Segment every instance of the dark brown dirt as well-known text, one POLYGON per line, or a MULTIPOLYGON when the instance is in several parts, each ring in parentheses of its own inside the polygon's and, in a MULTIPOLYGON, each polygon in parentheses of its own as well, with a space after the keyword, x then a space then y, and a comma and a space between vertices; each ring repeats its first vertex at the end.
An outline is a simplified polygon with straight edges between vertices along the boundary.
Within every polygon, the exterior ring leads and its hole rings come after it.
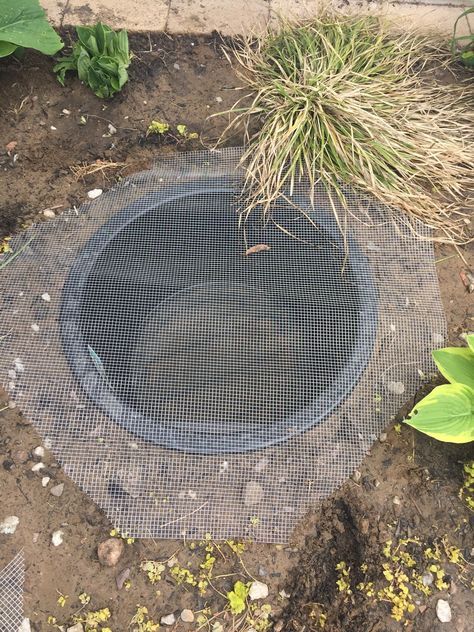
MULTIPOLYGON (((398 434, 391 423, 385 443, 378 442, 361 467, 360 482, 349 481, 303 520, 289 546, 249 545, 243 557, 246 570, 269 585, 276 630, 303 632, 321 629, 319 615, 326 615, 326 632, 389 632, 393 630, 472 632, 473 593, 468 588, 474 562, 473 516, 457 495, 462 482, 462 463, 474 456, 471 446, 441 445, 404 427, 398 434), (389 604, 364 597, 354 589, 352 596, 338 590, 336 564, 343 561, 350 566, 354 585, 366 577, 381 586, 384 542, 415 535, 427 546, 446 533, 468 561, 464 575, 450 563, 443 564, 451 578, 451 588, 420 601, 406 626, 391 619, 389 604), (436 619, 435 604, 440 596, 450 601, 454 623, 445 626, 436 619), (365 563, 369 567, 365 573, 359 567, 365 563)), ((208 120, 208 115, 229 107, 234 101, 236 80, 220 49, 220 39, 152 37, 133 37, 131 46, 136 55, 125 90, 110 102, 101 102, 74 78, 62 89, 51 72, 51 61, 30 53, 22 64, 5 58, 0 64, 0 234, 9 235, 25 223, 42 218, 41 212, 48 207, 60 211, 83 202, 89 189, 110 187, 116 177, 146 168, 159 153, 212 145, 226 125, 225 117, 208 120), (98 159, 125 162, 125 167, 105 180, 99 173, 76 182, 69 166, 98 159), (199 142, 176 141, 175 132, 159 139, 144 137, 151 119, 166 121, 173 127, 181 123, 202 134, 199 142), (18 143, 9 156, 4 146, 13 141, 18 143), (107 137, 109 121, 118 131, 107 137), (86 116, 86 125, 79 125, 81 116, 86 116)), ((66 624, 81 607, 77 596, 84 591, 92 596, 90 608, 111 608, 110 628, 115 632, 126 632, 138 604, 146 605, 154 619, 186 607, 199 611, 208 603, 214 614, 223 608, 224 599, 216 593, 202 599, 194 589, 178 586, 166 575, 157 585, 151 585, 139 567, 144 559, 166 560, 176 552, 181 563, 198 564, 202 550, 191 550, 186 542, 144 540, 127 545, 117 568, 104 568, 97 559, 97 545, 108 537, 111 526, 103 514, 62 471, 49 452, 43 459, 47 471, 34 474, 32 449, 42 443, 33 426, 15 409, 8 409, 5 395, 0 406, 0 519, 16 514, 21 522, 14 535, 0 535, 0 569, 23 546, 26 562, 25 611, 36 632, 56 629, 47 623, 48 616, 55 616, 58 624, 66 624), (63 495, 56 499, 40 482, 43 474, 66 484, 63 495), (131 588, 118 590, 114 578, 129 567, 131 588), (64 530, 64 544, 53 548, 50 535, 58 528, 64 530), (63 608, 57 603, 58 591, 69 596, 63 608)), ((449 326, 450 342, 459 346, 461 332, 474 329, 473 295, 467 295, 458 274, 466 265, 447 246, 437 248, 439 277, 449 326)), ((227 591, 236 579, 245 577, 244 569, 228 554, 219 563, 219 575, 234 575, 218 580, 221 591, 227 591)), ((412 551, 420 573, 428 565, 419 546, 412 551)), ((177 624, 172 630, 198 630, 198 624, 177 624)), ((235 629, 229 617, 221 615, 225 632, 235 629)), ((464 248, 464 257, 474 266, 473 248, 464 248)))

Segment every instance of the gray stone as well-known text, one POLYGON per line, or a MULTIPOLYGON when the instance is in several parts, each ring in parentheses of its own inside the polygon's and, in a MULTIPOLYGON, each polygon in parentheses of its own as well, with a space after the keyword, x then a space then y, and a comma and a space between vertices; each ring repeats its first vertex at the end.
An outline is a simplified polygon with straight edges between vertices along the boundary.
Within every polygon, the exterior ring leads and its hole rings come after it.
POLYGON ((245 506, 251 506, 259 504, 264 497, 264 493, 263 489, 261 485, 255 481, 248 481, 245 486, 244 491, 244 498, 243 498, 245 506))
POLYGON ((64 483, 59 483, 61 484, 56 485, 50 489, 50 493, 54 496, 56 497, 60 497, 63 493, 64 489, 64 483))
POLYGON ((160 623, 163 625, 165 625, 170 626, 175 624, 176 620, 175 616, 172 612, 171 614, 161 617, 160 623))
POLYGON ((192 610, 188 609, 183 609, 180 616, 181 620, 186 623, 192 623, 194 620, 194 614, 192 610))
POLYGON ((436 614, 439 620, 443 623, 447 623, 451 621, 452 615, 450 605, 446 600, 438 599, 436 606, 436 614))

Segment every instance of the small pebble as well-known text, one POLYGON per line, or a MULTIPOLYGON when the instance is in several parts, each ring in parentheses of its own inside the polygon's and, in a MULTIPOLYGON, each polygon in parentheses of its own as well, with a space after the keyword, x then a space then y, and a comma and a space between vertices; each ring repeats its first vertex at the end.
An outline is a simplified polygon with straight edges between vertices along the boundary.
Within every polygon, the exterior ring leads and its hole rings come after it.
POLYGON ((244 497, 243 501, 246 506, 251 506, 259 504, 264 497, 264 493, 263 489, 260 484, 255 481, 248 481, 245 486, 244 491, 244 497))
POLYGON ((56 547, 62 544, 63 542, 63 536, 64 534, 62 530, 57 530, 52 533, 52 535, 51 540, 53 545, 56 547))
POLYGON ((387 385, 387 389, 392 393, 398 395, 402 395, 405 391, 405 387, 403 383, 398 381, 389 381, 387 385))
POLYGON ((401 501, 399 497, 398 496, 394 496, 393 500, 393 504, 396 505, 401 505, 401 501))
POLYGON ((40 458, 44 457, 45 453, 45 451, 43 447, 42 446, 38 446, 33 450, 33 454, 38 457, 40 458))
POLYGON ((7 516, 0 524, 0 533, 8 535, 15 533, 17 527, 19 523, 19 519, 18 516, 11 515, 13 516, 7 516))
POLYGON ((81 622, 77 623, 73 626, 67 628, 66 632, 84 632, 84 629, 81 622))
POLYGON ((386 432, 382 432, 379 436, 379 441, 382 443, 387 441, 387 434, 386 432))
POLYGON ((360 471, 355 469, 352 475, 352 479, 357 483, 361 481, 362 475, 360 471))
POLYGON ((44 463, 40 462, 32 466, 31 470, 34 472, 39 472, 40 470, 45 468, 45 467, 44 463))
POLYGON ((108 126, 109 134, 112 135, 116 134, 117 133, 117 129, 113 125, 109 123, 108 126))
POLYGON ((15 463, 24 463, 28 460, 29 456, 27 451, 23 449, 22 449, 15 451, 12 456, 15 463))
POLYGON ((183 609, 180 616, 181 620, 186 623, 192 623, 194 620, 194 614, 192 610, 188 609, 183 609))
POLYGON ((222 97, 218 96, 216 97, 215 98, 215 99, 217 103, 221 103, 223 101, 222 97))
POLYGON ((43 214, 45 217, 50 219, 55 218, 56 215, 54 211, 50 209, 45 209, 44 211, 43 209, 43 214))
POLYGON ((424 586, 430 586, 433 584, 434 578, 433 574, 429 571, 426 571, 422 576, 422 582, 424 586))
POLYGON ((52 131, 56 131, 57 129, 55 126, 51 125, 50 128, 52 131))
POLYGON ((37 543, 37 542, 39 538, 39 532, 34 532, 32 538, 33 543, 37 543))
POLYGON ((446 600, 438 599, 436 606, 436 614, 439 620, 443 623, 447 623, 451 621, 452 615, 450 605, 446 600))
POLYGON ((39 332, 40 328, 39 328, 38 324, 34 323, 31 325, 31 329, 35 332, 39 332))
POLYGON ((179 70, 180 70, 180 66, 179 63, 174 63, 173 66, 174 69, 179 70))
POLYGON ((103 192, 103 190, 101 189, 94 189, 89 191, 88 191, 87 195, 89 199, 95 199, 99 197, 103 192))
POLYGON ((51 302, 51 298, 49 294, 47 293, 43 293, 41 296, 42 299, 46 302, 51 302))
POLYGON ((267 576, 268 572, 267 571, 264 567, 259 567, 258 572, 259 576, 263 577, 267 576))
POLYGON ((54 496, 59 498, 63 493, 64 489, 64 483, 59 483, 61 484, 56 485, 50 489, 50 494, 54 496))
POLYGON ((65 108, 62 111, 63 114, 66 115, 70 115, 71 113, 71 111, 65 108))
POLYGON ((45 487, 47 486, 50 480, 51 480, 49 476, 44 476, 41 481, 42 486, 45 487))
POLYGON ((265 599, 268 595, 269 591, 268 587, 265 583, 257 581, 253 581, 251 585, 249 591, 249 596, 250 600, 254 600, 265 599))
POLYGON ((117 589, 120 590, 122 589, 125 582, 129 577, 130 575, 130 568, 126 568, 120 572, 116 577, 116 581, 117 589))
POLYGON ((97 552, 98 558, 102 565, 110 567, 115 566, 118 562, 124 550, 124 545, 122 539, 110 538, 98 544, 97 552))
POLYGON ((160 623, 164 625, 170 626, 174 625, 174 624, 176 621, 175 615, 172 613, 171 614, 161 617, 160 623))

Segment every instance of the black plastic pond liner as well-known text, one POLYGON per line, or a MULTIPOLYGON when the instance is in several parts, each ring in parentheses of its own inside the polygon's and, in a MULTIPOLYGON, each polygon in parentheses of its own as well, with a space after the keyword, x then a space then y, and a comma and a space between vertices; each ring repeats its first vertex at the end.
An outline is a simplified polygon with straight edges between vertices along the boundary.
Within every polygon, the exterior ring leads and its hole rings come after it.
POLYGON ((330 211, 321 209, 312 213, 310 222, 294 207, 281 200, 274 207, 271 222, 263 223, 257 210, 244 227, 239 225, 235 192, 224 178, 215 178, 205 187, 190 182, 167 186, 129 205, 102 226, 86 244, 70 270, 62 295, 61 330, 65 353, 81 385, 91 399, 116 422, 140 438, 166 448, 205 454, 244 452, 280 443, 320 422, 352 391, 371 356, 377 327, 377 294, 368 261, 356 243, 349 238, 347 257, 340 232, 330 211), (247 249, 262 243, 270 248, 245 256, 247 249))

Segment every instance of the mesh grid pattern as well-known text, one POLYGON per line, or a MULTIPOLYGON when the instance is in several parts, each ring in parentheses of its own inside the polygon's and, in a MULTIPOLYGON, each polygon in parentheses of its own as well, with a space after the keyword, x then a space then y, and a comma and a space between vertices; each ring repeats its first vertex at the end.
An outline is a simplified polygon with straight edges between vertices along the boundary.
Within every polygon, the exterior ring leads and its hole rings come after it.
POLYGON ((430 350, 443 341, 445 326, 433 256, 427 227, 394 217, 374 201, 348 190, 348 257, 325 192, 316 188, 312 203, 302 182, 288 202, 283 199, 274 204, 273 221, 263 225, 257 213, 244 228, 237 223, 243 174, 238 168, 241 148, 212 152, 200 152, 163 159, 152 170, 136 175, 93 202, 25 232, 12 245, 21 254, 1 272, 2 310, 0 335, 6 336, 0 366, 11 396, 31 419, 68 473, 105 511, 117 527, 135 537, 200 537, 209 532, 216 538, 251 536, 261 541, 285 541, 298 518, 310 505, 332 492, 357 466, 392 415, 412 396, 431 367, 430 350), (247 256, 245 250, 260 243, 270 248, 247 256))
POLYGON ((0 571, 0 632, 16 632, 21 626, 23 619, 23 593, 24 571, 24 560, 23 553, 19 552, 9 564, 0 571))

